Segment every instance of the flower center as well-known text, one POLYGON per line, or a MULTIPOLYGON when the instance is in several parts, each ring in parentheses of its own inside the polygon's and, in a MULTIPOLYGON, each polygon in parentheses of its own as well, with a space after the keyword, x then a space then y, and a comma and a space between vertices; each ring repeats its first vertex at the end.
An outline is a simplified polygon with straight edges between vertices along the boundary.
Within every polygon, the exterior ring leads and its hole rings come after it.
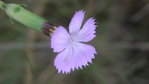
POLYGON ((69 45, 71 46, 77 43, 78 43, 77 38, 77 36, 73 34, 70 36, 70 38, 68 42, 69 45))

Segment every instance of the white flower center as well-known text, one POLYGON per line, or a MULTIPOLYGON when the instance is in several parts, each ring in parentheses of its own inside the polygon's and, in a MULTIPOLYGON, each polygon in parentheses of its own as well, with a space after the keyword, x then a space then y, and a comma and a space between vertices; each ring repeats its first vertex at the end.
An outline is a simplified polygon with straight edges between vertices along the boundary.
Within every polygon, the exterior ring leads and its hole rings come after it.
POLYGON ((72 46, 80 41, 77 40, 78 38, 77 34, 72 34, 71 33, 70 38, 68 42, 69 45, 72 46))

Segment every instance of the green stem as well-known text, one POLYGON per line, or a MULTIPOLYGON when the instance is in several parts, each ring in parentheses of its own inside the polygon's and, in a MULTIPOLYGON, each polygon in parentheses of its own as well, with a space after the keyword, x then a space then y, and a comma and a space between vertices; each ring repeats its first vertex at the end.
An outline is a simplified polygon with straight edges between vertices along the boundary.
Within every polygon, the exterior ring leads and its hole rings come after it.
POLYGON ((45 23, 48 21, 43 18, 25 9, 19 5, 15 4, 5 4, 4 2, 0 1, 0 8, 4 10, 9 17, 12 18, 17 21, 32 29, 33 29, 39 32, 43 32, 42 29, 44 25, 44 23, 45 23))

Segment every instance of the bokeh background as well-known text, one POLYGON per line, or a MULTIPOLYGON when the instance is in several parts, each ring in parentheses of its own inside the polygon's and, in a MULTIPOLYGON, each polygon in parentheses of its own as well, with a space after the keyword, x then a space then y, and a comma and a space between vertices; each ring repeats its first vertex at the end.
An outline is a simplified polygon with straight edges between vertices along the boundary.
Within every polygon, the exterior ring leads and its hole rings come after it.
POLYGON ((57 25, 63 25, 64 27, 68 27, 69 22, 75 11, 80 10, 86 10, 86 18, 93 16, 96 20, 98 26, 96 32, 97 30, 97 36, 94 40, 89 43, 95 46, 98 53, 90 66, 83 68, 83 70, 78 70, 73 72, 69 74, 58 74, 54 66, 53 65, 53 61, 56 55, 50 47, 49 37, 42 34, 29 29, 25 26, 13 20, 6 15, 4 11, 0 10, 0 84, 149 84, 149 0, 3 0, 4 2, 9 3, 15 3, 19 4, 23 6, 27 9, 47 19, 51 23, 57 25))

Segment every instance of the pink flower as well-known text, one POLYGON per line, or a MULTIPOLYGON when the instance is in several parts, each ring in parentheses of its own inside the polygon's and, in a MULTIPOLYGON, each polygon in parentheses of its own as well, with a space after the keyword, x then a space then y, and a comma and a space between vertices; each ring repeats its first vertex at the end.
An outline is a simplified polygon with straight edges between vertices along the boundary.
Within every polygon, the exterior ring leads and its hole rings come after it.
POLYGON ((86 44, 84 44, 84 42, 88 42, 92 40, 96 35, 94 35, 96 31, 95 32, 96 27, 95 23, 95 19, 91 18, 89 18, 83 26, 82 28, 81 28, 84 17, 85 12, 81 10, 82 11, 77 11, 74 15, 69 25, 69 32, 62 26, 60 26, 56 29, 51 38, 51 47, 55 50, 53 51, 59 53, 56 57, 54 63, 55 66, 59 73, 68 73, 72 70, 73 71, 76 69, 83 68, 81 67, 86 66, 89 64, 87 63, 92 63, 92 59, 95 58, 94 54, 96 54, 96 51, 94 47, 90 45, 86 44))

